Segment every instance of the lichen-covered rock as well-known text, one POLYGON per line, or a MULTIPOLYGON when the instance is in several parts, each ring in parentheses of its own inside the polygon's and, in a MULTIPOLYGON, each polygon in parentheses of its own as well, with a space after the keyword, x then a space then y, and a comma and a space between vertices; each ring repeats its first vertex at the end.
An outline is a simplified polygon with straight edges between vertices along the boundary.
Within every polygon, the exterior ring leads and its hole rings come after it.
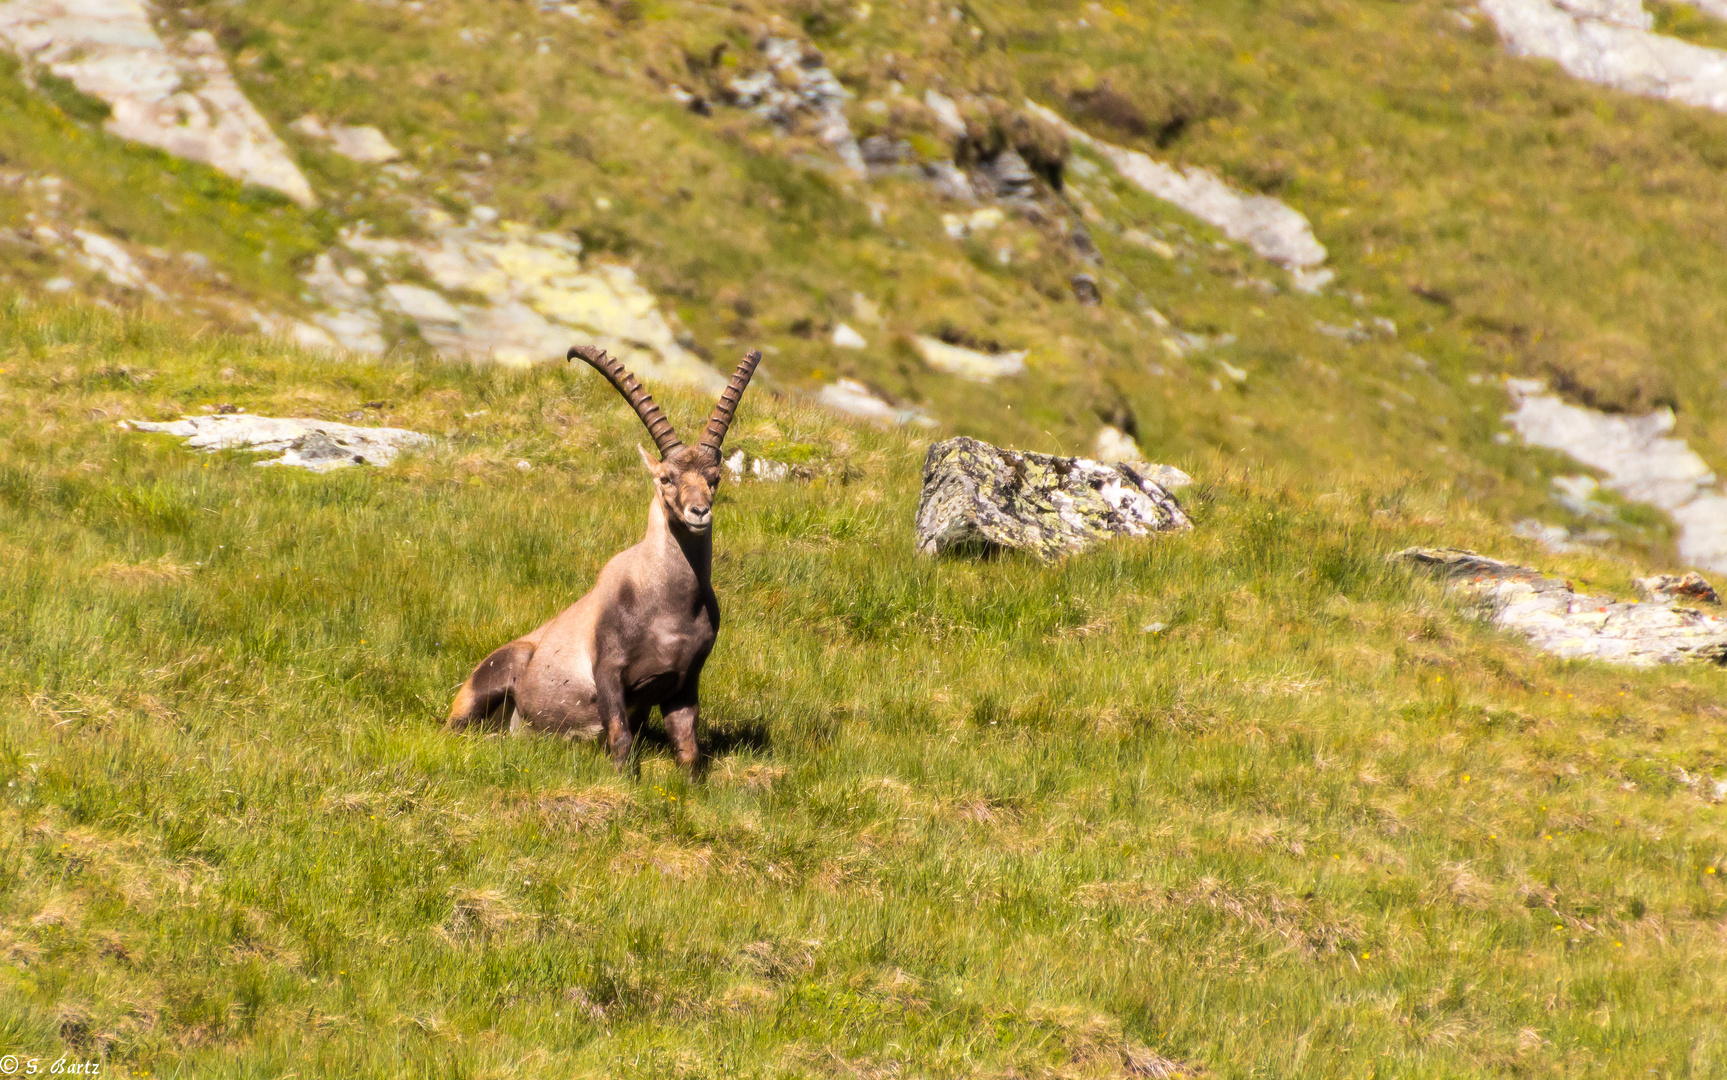
POLYGON ((1575 593, 1569 582, 1544 576, 1532 568, 1506 563, 1462 549, 1412 548, 1397 553, 1394 558, 1440 573, 1452 587, 1479 600, 1495 625, 1524 634, 1540 649, 1567 659, 1591 659, 1637 667, 1696 660, 1718 664, 1727 663, 1727 619, 1676 605, 1669 599, 1657 602, 1633 603, 1575 593))
POLYGON ((1107 464, 1085 459, 1006 450, 962 436, 932 445, 926 458, 916 528, 918 551, 932 555, 953 550, 989 553, 1005 548, 1022 550, 1048 562, 1112 537, 1189 529, 1192 524, 1168 490, 1153 479, 1155 466, 1126 462, 1107 464))

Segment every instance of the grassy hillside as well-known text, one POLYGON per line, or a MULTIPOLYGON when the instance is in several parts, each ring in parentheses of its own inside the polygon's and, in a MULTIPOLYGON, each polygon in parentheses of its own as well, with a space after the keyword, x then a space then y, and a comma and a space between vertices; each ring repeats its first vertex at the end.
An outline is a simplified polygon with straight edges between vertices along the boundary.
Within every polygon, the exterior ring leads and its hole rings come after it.
MULTIPOLYGON (((1549 499, 1548 473, 1572 467, 1492 443, 1504 397, 1480 378, 1510 372, 1547 377, 1575 399, 1610 409, 1677 405, 1681 433, 1721 470, 1721 270, 1711 255, 1727 227, 1719 198, 1727 118, 1585 86, 1551 66, 1508 57, 1492 32, 1443 2, 1171 3, 1152 8, 1077 2, 924 4, 746 0, 727 6, 633 0, 534 7, 454 0, 417 4, 268 0, 246 5, 199 3, 164 10, 166 32, 213 31, 248 95, 294 149, 323 203, 312 213, 100 134, 95 115, 62 89, 26 90, 15 70, 0 71, 0 153, 17 173, 65 177, 64 216, 86 215, 134 243, 207 254, 224 281, 163 264, 184 295, 209 295, 213 326, 241 326, 250 308, 305 313, 296 274, 350 224, 411 235, 415 200, 461 213, 476 205, 581 239, 590 257, 628 261, 713 355, 747 341, 769 347, 768 379, 805 393, 837 377, 857 377, 967 433, 1039 449, 1084 449, 1102 419, 1132 425, 1157 452, 1273 457, 1300 471, 1406 469, 1448 474, 1494 517, 1572 520, 1549 499), (1325 298, 1291 295, 1276 268, 1074 154, 1038 221, 1011 214, 998 230, 959 242, 943 233, 944 205, 921 179, 851 179, 805 126, 786 133, 721 100, 730 80, 765 68, 757 43, 774 34, 810 43, 850 91, 853 130, 906 139, 924 161, 954 152, 918 101, 926 88, 1011 107, 1029 95, 1100 135, 1281 198, 1308 215, 1340 278, 1325 298), (909 335, 945 331, 962 340, 1031 349, 1031 374, 982 388, 930 370, 915 357, 909 335), (415 171, 390 176, 342 158, 287 126, 309 112, 331 122, 379 125, 415 171), (1236 342, 1172 355, 1148 305, 1185 333, 1236 342), (1389 318, 1398 334, 1352 344, 1326 331, 1389 318), (828 333, 842 319, 860 324, 870 349, 834 349, 828 333), (1067 284, 1081 270, 1099 277, 1104 303, 1082 307, 1067 284), (1063 233, 1084 224, 1102 257, 1090 265, 1063 233), (674 86, 713 102, 702 116, 672 100, 674 86), (882 325, 859 323, 856 294, 880 308, 882 325), (1172 259, 1129 241, 1128 229, 1159 239, 1172 259)), ((0 243, 0 268, 15 288, 34 289, 58 270, 0 243)), ((1619 531, 1627 549, 1661 561, 1672 555, 1664 525, 1640 518, 1619 531)), ((0 185, 0 219, 21 229, 48 212, 38 193, 0 185)), ((1683 4, 1663 7, 1663 26, 1702 41, 1720 27, 1683 4)), ((424 348, 401 326, 406 353, 424 348)))
MULTIPOLYGON (((920 559, 909 534, 922 446, 751 392, 731 444, 816 463, 814 483, 725 485, 718 508, 716 583, 727 619, 704 688, 710 778, 694 786, 650 743, 639 784, 618 779, 592 745, 443 733, 438 722, 453 687, 484 652, 569 603, 641 525, 647 496, 634 417, 596 377, 555 366, 523 372, 421 363, 335 364, 263 344, 81 309, 9 307, 0 326, 0 1053, 105 1060, 109 1076, 1126 1076, 1178 1063, 1213 1076, 1719 1076, 1727 1065, 1715 1023, 1726 982, 1721 808, 1705 798, 1722 767, 1724 674, 1710 668, 1633 672, 1554 661, 1494 633, 1384 558, 1409 543, 1450 542, 1537 559, 1446 486, 1384 470, 1326 477, 1249 455, 1180 451, 1193 533, 1107 547, 1057 566, 920 559), (438 447, 383 470, 258 470, 246 454, 201 455, 115 425, 225 404, 268 415, 360 415, 437 434, 438 447)), ((1546 557, 1543 563, 1602 590, 1625 590, 1630 564, 1546 557)), ((688 426, 708 403, 665 392, 670 413, 688 426)))

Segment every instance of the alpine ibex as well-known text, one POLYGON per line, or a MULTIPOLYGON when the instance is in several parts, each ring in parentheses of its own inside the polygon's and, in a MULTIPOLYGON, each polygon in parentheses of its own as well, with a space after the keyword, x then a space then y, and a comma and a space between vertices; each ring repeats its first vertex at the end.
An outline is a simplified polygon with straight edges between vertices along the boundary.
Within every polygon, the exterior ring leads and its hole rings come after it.
POLYGON ((591 591, 546 624, 497 650, 482 660, 457 693, 448 721, 451 730, 510 717, 510 731, 539 730, 590 739, 604 734, 614 763, 621 769, 629 762, 634 733, 658 705, 679 763, 694 772, 699 754, 696 733, 699 676, 716 638, 720 611, 711 583, 713 497, 721 476, 720 448, 741 397, 761 359, 754 349, 745 355, 714 408, 698 446, 684 447, 667 418, 631 373, 601 349, 577 345, 567 357, 583 359, 603 374, 636 411, 662 454, 658 462, 637 446, 656 485, 644 538, 606 563, 591 591))

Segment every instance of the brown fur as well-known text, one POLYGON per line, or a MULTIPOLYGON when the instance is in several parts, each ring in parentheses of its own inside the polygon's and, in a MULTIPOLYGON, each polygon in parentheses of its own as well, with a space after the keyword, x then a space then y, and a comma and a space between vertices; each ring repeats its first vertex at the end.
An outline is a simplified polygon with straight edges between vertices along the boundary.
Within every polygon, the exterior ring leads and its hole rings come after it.
MULTIPOLYGON (((550 621, 483 659, 456 695, 447 725, 456 731, 476 723, 500 723, 507 711, 512 732, 545 731, 583 738, 604 737, 615 764, 624 769, 630 759, 635 729, 657 705, 679 762, 694 772, 700 755, 695 733, 700 675, 719 630, 719 606, 711 585, 713 498, 720 479, 719 445, 759 356, 751 352, 740 367, 698 447, 684 447, 666 427, 656 436, 666 454, 660 462, 640 450, 655 486, 644 539, 607 562, 590 592, 550 621)), ((653 431, 661 414, 629 375, 601 352, 571 350, 605 373, 609 364, 620 376, 608 374, 653 431)))

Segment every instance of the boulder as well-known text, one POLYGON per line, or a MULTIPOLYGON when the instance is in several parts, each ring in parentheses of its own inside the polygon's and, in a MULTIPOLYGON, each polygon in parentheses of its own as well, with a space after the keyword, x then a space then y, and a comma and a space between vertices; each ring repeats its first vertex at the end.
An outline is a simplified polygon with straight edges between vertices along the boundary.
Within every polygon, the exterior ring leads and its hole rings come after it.
MULTIPOLYGON (((1447 548, 1409 548, 1392 557, 1441 575, 1450 587, 1479 602, 1484 615, 1497 626, 1523 634, 1539 649, 1567 659, 1590 659, 1636 667, 1690 661, 1727 664, 1727 618, 1673 605, 1672 599, 1635 603, 1576 593, 1568 581, 1544 576, 1535 569, 1499 561, 1468 550, 1447 548)), ((1669 578, 1676 584, 1685 578, 1669 578)))
POLYGON ((924 465, 922 493, 916 519, 917 550, 930 555, 953 551, 991 555, 1003 549, 1021 550, 1049 562, 1115 536, 1142 536, 1158 532, 1191 529, 1191 523, 1172 494, 1152 477, 1159 466, 1125 462, 1107 464, 1087 459, 1006 450, 961 436, 931 445, 924 465))

